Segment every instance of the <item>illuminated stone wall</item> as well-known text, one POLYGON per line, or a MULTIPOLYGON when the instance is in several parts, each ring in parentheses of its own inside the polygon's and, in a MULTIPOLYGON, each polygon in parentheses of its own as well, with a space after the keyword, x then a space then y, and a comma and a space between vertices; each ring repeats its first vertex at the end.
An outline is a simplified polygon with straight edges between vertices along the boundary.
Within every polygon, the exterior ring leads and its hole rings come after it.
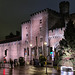
POLYGON ((52 47, 55 48, 59 45, 59 41, 63 39, 61 38, 64 38, 64 35, 63 37, 65 28, 67 26, 66 24, 68 23, 69 19, 72 19, 73 20, 73 24, 75 24, 75 14, 69 14, 69 7, 68 3, 67 6, 65 2, 62 3, 60 4, 60 12, 57 12, 53 10, 49 9, 48 8, 32 14, 31 13, 30 20, 22 23, 21 26, 21 38, 23 38, 19 41, 17 41, 6 43, 0 44, 0 61, 2 60, 5 55, 5 51, 7 48, 7 54, 6 59, 8 62, 11 57, 14 61, 14 59, 18 59, 20 57, 24 57, 25 59, 25 61, 30 61, 32 59, 33 61, 33 58, 38 58, 40 55, 41 52, 44 56, 47 56, 48 54, 48 49, 49 51, 48 47, 52 47), (64 3, 65 3, 66 6, 64 8, 67 8, 67 12, 65 9, 65 12, 63 8, 62 4, 64 5, 64 3), (66 14, 67 13, 70 15, 69 16, 63 15, 63 16, 62 18, 62 14, 66 14), (23 50, 26 50, 26 56, 24 53, 25 51, 23 50), (44 45, 45 41, 47 44, 48 45, 44 45), (32 47, 30 47, 30 44, 32 44, 32 47), (65 20, 65 24, 64 26, 64 22, 65 20), (29 50, 29 54, 28 52, 29 50), (27 55, 28 54, 30 55, 27 55))
POLYGON ((42 47, 42 54, 46 56, 47 54, 48 56, 48 50, 47 46, 54 47, 58 46, 59 42, 63 37, 64 32, 64 28, 60 29, 61 28, 55 29, 54 28, 52 32, 52 30, 49 31, 50 26, 56 25, 54 24, 57 23, 58 20, 60 19, 58 15, 54 16, 54 18, 53 16, 53 12, 51 15, 51 11, 49 14, 48 11, 49 10, 45 10, 37 13, 35 13, 31 16, 30 21, 29 21, 22 23, 22 30, 21 28, 22 32, 22 39, 21 50, 21 54, 24 58, 25 56, 25 61, 30 61, 32 59, 33 61, 33 58, 38 58, 40 54, 39 51, 39 47, 42 47), (24 50, 25 48, 27 53, 27 48, 29 48, 29 56, 25 55, 24 54, 24 50), (47 42, 47 44, 45 47, 44 43, 47 42), (32 44, 32 47, 31 47, 30 48, 30 44, 32 44), (51 17, 53 17, 52 20, 51 20, 50 16, 51 17), (53 19, 53 24, 52 22, 53 19), (42 37, 42 42, 41 40, 42 37), (32 50, 30 49, 32 48, 32 50), (32 54, 32 58, 31 56, 32 54))
POLYGON ((37 47, 38 48, 34 50, 36 50, 36 55, 39 56, 38 53, 39 55, 38 47, 41 47, 42 46, 42 42, 43 44, 46 40, 46 33, 47 35, 46 31, 47 23, 48 15, 47 11, 42 12, 40 14, 40 12, 35 15, 31 17, 31 25, 32 31, 31 40, 33 47, 37 47), (43 39, 42 40, 42 41, 39 40, 43 39))
POLYGON ((57 21, 57 19, 59 19, 58 15, 54 17, 53 16, 53 14, 51 14, 51 11, 49 14, 48 9, 44 10, 35 14, 32 15, 30 19, 30 21, 23 22, 21 25, 21 33, 22 31, 21 35, 22 37, 21 41, 17 41, 1 44, 0 45, 0 53, 1 51, 0 57, 0 61, 5 55, 5 51, 7 48, 7 54, 6 58, 8 62, 11 57, 14 61, 14 59, 18 59, 20 57, 24 57, 25 59, 25 61, 30 61, 32 59, 33 61, 33 58, 39 58, 40 54, 41 53, 45 56, 49 55, 48 54, 48 50, 47 46, 53 47, 54 45, 56 48, 56 45, 63 37, 64 28, 63 27, 61 31, 60 27, 59 29, 53 29, 53 31, 51 30, 49 31, 50 26, 53 26, 57 21), (26 50, 26 55, 24 54, 24 50, 26 50), (53 17, 52 20, 53 18, 53 24, 51 18, 49 17, 53 17), (44 45, 45 42, 47 42, 47 45, 44 45), (32 44, 32 47, 30 47, 30 44, 32 44), (41 52, 40 51, 39 47, 40 49, 41 47, 41 52), (29 51, 29 56, 28 53, 28 49, 29 51), (54 19, 57 18, 56 20, 54 19), (32 54, 32 58, 31 56, 32 54))
POLYGON ((65 28, 61 28, 63 29, 59 28, 57 29, 56 27, 56 29, 52 30, 54 31, 50 30, 49 33, 50 45, 50 47, 55 47, 55 48, 59 45, 59 41, 63 39, 61 38, 64 38, 64 32, 65 28))
POLYGON ((21 25, 22 27, 21 26, 22 30, 21 28, 22 32, 22 41, 21 48, 22 52, 21 52, 23 57, 25 57, 25 61, 30 61, 31 53, 30 52, 31 52, 30 48, 30 44, 31 34, 30 35, 31 31, 31 24, 30 26, 31 22, 30 21, 26 21, 28 22, 25 22, 21 25), (28 55, 24 55, 24 49, 26 49, 26 53, 28 53, 27 47, 28 48, 29 48, 29 55, 27 56, 28 55))
POLYGON ((17 59, 21 56, 20 51, 21 53, 21 47, 20 46, 21 42, 20 41, 16 41, 14 42, 7 43, 1 44, 0 45, 0 54, 1 52, 0 57, 0 61, 4 59, 3 58, 4 56, 6 59, 7 61, 8 62, 11 57, 12 60, 17 59), (5 56, 5 51, 7 48, 7 56, 6 57, 5 56))

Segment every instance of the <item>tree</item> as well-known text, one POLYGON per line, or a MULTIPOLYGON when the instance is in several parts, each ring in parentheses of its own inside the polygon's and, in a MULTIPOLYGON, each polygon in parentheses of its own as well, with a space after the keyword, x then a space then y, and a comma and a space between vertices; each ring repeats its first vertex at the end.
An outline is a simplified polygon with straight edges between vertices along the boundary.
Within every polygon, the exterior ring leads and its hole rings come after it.
POLYGON ((64 50, 60 50, 62 55, 60 57, 60 52, 59 52, 58 65, 69 66, 73 67, 74 66, 75 66, 74 62, 75 64, 75 28, 72 20, 71 19, 68 23, 66 29, 65 27, 64 35, 64 39, 63 39, 58 43, 60 43, 60 47, 64 50))
POLYGON ((67 41, 65 39, 61 39, 63 40, 59 40, 61 41, 59 42, 61 47, 64 48, 64 47, 68 47, 67 41))
POLYGON ((75 50, 75 28, 72 20, 71 19, 68 23, 66 29, 65 27, 64 36, 65 39, 63 39, 59 42, 60 44, 60 46, 64 47, 62 46, 67 47, 69 47, 73 50, 75 50))

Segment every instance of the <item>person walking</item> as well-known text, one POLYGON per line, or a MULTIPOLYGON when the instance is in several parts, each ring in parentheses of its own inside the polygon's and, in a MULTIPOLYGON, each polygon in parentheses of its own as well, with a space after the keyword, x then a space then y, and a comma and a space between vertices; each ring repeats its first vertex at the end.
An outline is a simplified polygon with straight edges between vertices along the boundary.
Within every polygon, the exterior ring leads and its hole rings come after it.
POLYGON ((13 61, 10 57, 10 67, 13 68, 13 61))

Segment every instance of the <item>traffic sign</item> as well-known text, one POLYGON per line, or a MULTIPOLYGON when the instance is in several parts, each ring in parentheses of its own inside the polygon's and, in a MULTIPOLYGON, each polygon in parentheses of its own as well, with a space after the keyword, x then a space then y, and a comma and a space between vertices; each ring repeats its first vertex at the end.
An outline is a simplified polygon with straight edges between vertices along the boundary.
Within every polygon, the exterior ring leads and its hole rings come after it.
POLYGON ((54 51, 52 54, 52 58, 54 58, 54 51))
POLYGON ((50 52, 51 55, 53 52, 50 52))

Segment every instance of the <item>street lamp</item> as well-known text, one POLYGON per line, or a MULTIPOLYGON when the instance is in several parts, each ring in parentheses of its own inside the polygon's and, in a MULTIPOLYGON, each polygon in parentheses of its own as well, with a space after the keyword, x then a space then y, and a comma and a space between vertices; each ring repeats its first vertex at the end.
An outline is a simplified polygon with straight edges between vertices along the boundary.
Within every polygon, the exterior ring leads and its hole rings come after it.
MULTIPOLYGON (((47 45, 47 42, 44 42, 45 47, 47 45)), ((45 54, 46 51, 44 51, 44 55, 46 56, 46 52, 45 54)), ((45 48, 45 49, 46 49, 47 48, 45 48)))
POLYGON ((44 45, 47 45, 47 42, 44 42, 44 45))
MULTIPOLYGON (((32 63, 32 49, 31 51, 31 65, 32 63)), ((32 44, 30 44, 31 49, 32 48, 32 44)))
POLYGON ((30 44, 30 47, 32 47, 32 44, 30 44))
MULTIPOLYGON (((47 59, 46 60, 46 75, 47 73, 47 59)), ((47 42, 44 42, 45 47, 47 44, 47 42)), ((47 58, 47 56, 45 57, 47 58)))

